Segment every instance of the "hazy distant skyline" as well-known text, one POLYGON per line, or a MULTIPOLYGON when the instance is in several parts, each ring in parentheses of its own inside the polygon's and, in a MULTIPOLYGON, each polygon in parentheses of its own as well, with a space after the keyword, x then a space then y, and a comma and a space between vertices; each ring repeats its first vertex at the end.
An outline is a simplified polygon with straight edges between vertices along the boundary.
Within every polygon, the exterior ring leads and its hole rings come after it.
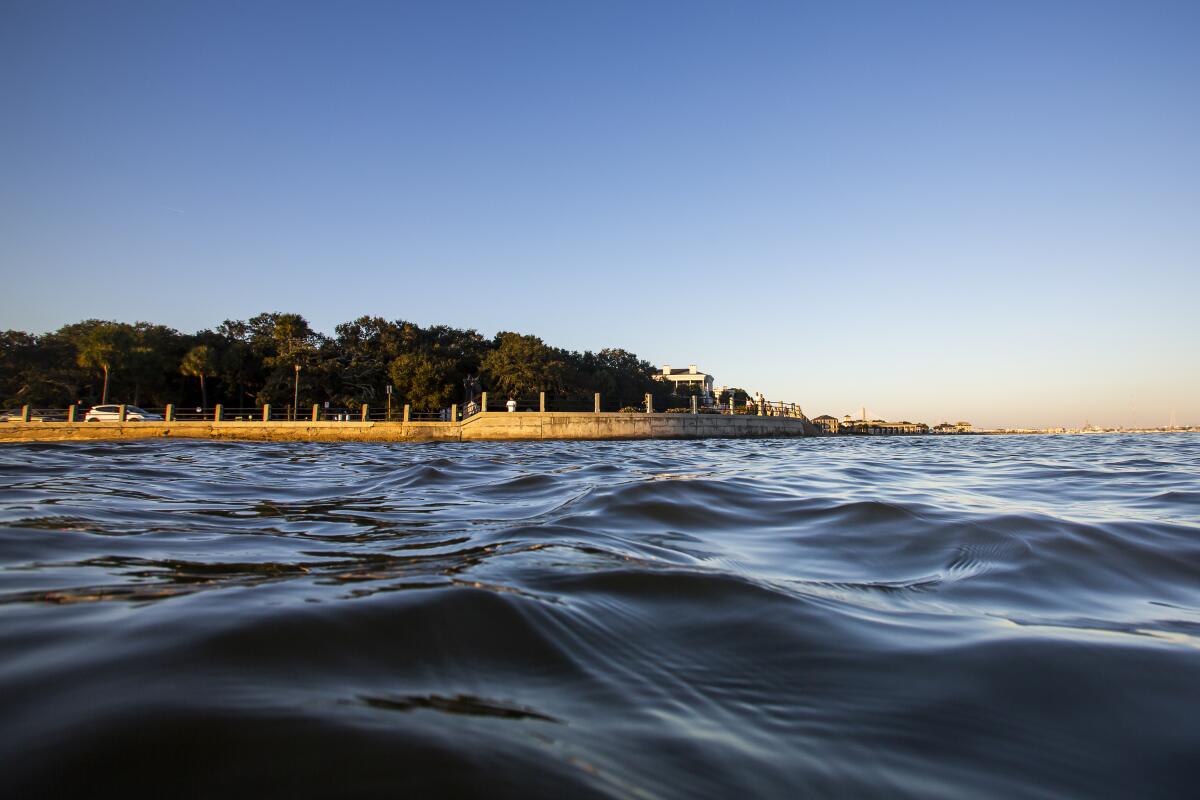
POLYGON ((658 364, 698 364, 718 380, 803 405, 807 413, 858 414, 928 421, 967 419, 981 426, 1139 425, 1200 424, 1200 320, 1200 3, 896 3, 62 3, 9 1, 0 10, 0 327, 43 332, 83 318, 157 321, 189 332, 264 311, 298 311, 322 331, 364 314, 478 329, 525 331, 572 350, 620 346, 658 364))

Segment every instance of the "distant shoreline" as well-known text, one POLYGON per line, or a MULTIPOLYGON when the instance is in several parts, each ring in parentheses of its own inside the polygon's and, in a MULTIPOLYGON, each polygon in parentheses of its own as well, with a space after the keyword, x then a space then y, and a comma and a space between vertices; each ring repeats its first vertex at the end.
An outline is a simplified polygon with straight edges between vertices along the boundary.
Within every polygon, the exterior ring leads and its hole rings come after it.
POLYGON ((1152 434, 1191 433, 1200 432, 1200 425, 1189 427, 1165 428, 1119 428, 1085 429, 988 429, 973 431, 981 435, 1092 435, 1115 434, 1152 434))

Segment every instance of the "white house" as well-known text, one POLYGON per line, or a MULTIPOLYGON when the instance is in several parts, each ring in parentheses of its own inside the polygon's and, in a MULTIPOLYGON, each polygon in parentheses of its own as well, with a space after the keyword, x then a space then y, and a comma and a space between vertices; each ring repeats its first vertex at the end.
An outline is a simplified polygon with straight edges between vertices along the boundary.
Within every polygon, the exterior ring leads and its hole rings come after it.
POLYGON ((690 364, 687 369, 674 369, 667 365, 663 365, 661 373, 652 376, 657 380, 671 382, 674 394, 687 394, 698 393, 702 402, 707 405, 715 402, 713 389, 714 385, 714 379, 712 375, 700 372, 695 364, 690 364))

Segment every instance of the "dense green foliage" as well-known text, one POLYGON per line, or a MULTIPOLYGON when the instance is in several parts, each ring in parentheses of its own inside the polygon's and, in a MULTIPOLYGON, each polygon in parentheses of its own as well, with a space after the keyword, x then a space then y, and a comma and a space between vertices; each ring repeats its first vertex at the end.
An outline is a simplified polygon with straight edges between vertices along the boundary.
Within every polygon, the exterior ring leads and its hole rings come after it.
POLYGON ((126 402, 144 406, 225 404, 230 407, 246 407, 270 403, 282 408, 292 403, 299 364, 299 404, 323 403, 355 409, 366 403, 376 407, 384 402, 386 385, 394 385, 393 404, 411 404, 415 410, 434 410, 464 399, 464 381, 477 376, 481 387, 499 397, 531 398, 544 390, 551 399, 584 401, 600 391, 607 405, 640 405, 647 392, 664 404, 671 387, 652 379, 654 366, 621 349, 576 352, 550 346, 537 337, 505 331, 488 340, 475 331, 364 317, 337 326, 332 337, 317 332, 298 314, 266 313, 245 321, 226 321, 215 329, 188 335, 160 325, 86 320, 40 336, 18 331, 0 332, 0 405, 9 406, 63 407, 72 403, 126 402))

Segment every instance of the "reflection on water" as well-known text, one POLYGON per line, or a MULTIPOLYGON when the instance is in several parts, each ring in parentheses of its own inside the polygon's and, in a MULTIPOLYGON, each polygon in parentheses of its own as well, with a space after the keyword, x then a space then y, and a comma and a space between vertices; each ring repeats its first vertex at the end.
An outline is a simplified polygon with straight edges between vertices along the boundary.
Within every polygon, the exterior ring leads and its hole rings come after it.
POLYGON ((496 443, 411 445, 143 442, 8 445, 0 450, 0 788, 13 797, 102 790, 227 794, 692 797, 762 796, 923 797, 1188 796, 1200 771, 1200 436, 1153 436, 896 438, 755 441, 496 443))

